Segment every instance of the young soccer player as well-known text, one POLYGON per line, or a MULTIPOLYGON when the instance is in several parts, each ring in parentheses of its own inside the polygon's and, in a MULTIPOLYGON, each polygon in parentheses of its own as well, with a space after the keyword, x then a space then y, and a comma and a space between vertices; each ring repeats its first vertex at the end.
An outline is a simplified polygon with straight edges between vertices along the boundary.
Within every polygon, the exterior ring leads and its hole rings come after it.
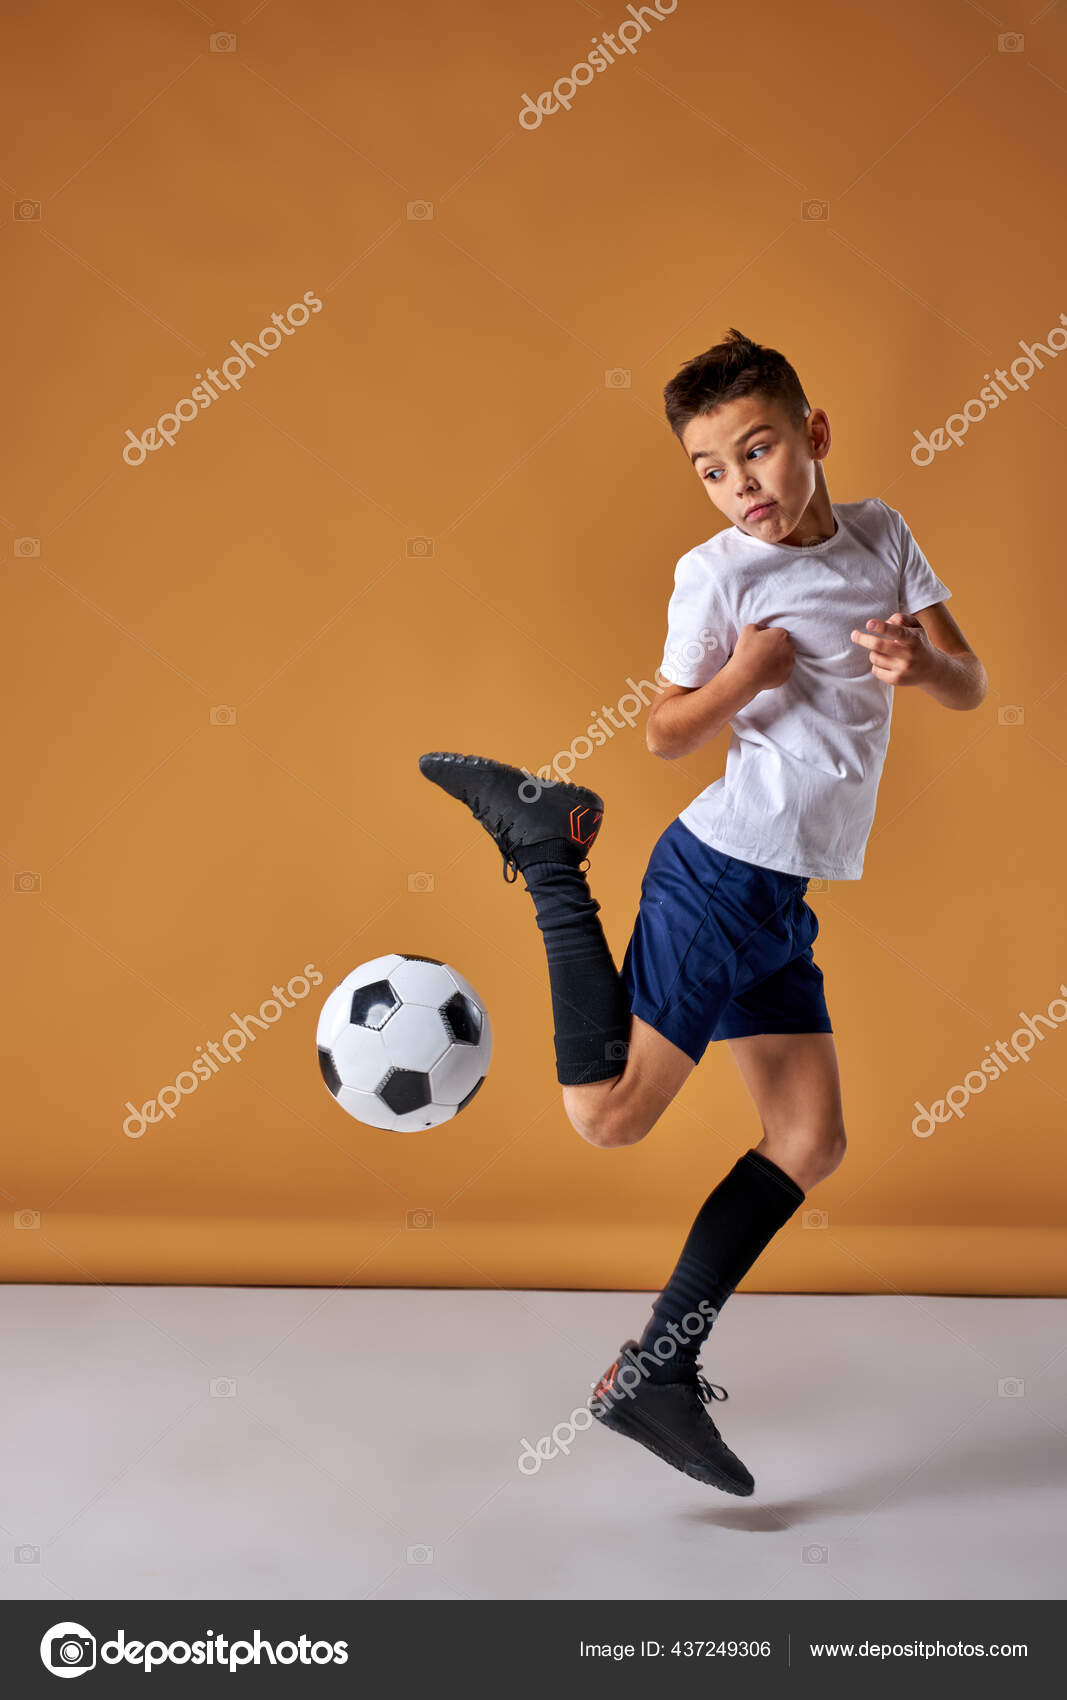
POLYGON ((794 369, 781 354, 731 330, 724 341, 687 362, 664 390, 667 419, 726 527, 685 554, 676 565, 662 675, 668 682, 646 718, 647 748, 665 760, 690 755, 731 725, 726 770, 667 826, 652 850, 621 975, 610 954, 583 866, 603 824, 603 800, 585 786, 548 782, 489 758, 437 752, 420 757, 422 774, 468 806, 502 851, 504 879, 523 875, 546 946, 563 1108, 578 1133, 594 1146, 617 1149, 645 1138, 712 1041, 726 1041, 759 1113, 764 1138, 741 1156, 701 1207, 640 1340, 628 1339, 593 1393, 592 1415, 697 1480, 739 1495, 752 1494, 753 1476, 723 1441, 705 1403, 728 1395, 699 1372, 698 1356, 719 1310, 761 1252, 818 1183, 841 1164, 846 1144, 836 1053, 820 969, 812 958, 819 921, 804 899, 809 879, 859 880, 887 746, 895 689, 916 686, 948 709, 974 709, 987 691, 985 670, 944 604, 951 592, 932 570, 901 515, 878 498, 831 504, 822 464, 832 444, 827 414, 810 406, 794 369))

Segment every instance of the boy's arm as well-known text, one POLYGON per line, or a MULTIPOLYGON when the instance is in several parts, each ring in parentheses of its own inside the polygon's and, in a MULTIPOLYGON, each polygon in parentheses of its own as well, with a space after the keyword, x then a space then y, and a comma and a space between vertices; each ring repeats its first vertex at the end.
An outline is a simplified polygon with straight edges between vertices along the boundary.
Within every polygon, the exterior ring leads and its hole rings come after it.
POLYGON ((936 603, 913 614, 895 613, 886 621, 868 619, 866 633, 852 631, 852 640, 870 650, 872 674, 892 685, 916 685, 943 706, 961 711, 976 708, 984 699, 988 684, 986 671, 944 603, 936 603))
POLYGON ((714 737, 751 698, 751 694, 731 673, 728 662, 710 681, 699 687, 667 685, 660 700, 653 705, 646 720, 646 744, 651 754, 670 760, 689 754, 714 737))
POLYGON ((762 628, 755 623, 742 626, 733 654, 705 685, 694 687, 668 684, 660 701, 653 705, 646 722, 646 743, 652 754, 668 759, 688 755, 716 736, 738 711, 763 690, 782 684, 792 671, 795 659, 795 645, 785 628, 762 628))

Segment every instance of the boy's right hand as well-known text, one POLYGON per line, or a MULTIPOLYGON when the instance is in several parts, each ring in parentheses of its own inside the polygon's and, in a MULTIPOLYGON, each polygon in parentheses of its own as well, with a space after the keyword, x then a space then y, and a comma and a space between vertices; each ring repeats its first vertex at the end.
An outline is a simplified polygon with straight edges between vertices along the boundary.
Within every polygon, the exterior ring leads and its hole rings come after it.
POLYGON ((795 663, 795 644, 785 628, 748 624, 741 628, 731 660, 738 674, 750 687, 753 696, 765 689, 781 685, 789 678, 795 663))

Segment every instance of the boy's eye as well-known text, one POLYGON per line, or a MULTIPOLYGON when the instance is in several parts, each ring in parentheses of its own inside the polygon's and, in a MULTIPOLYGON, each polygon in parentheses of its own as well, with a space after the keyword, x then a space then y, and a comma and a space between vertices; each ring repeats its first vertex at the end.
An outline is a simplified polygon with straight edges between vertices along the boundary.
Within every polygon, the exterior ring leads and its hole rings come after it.
MULTIPOLYGON (((772 445, 760 443, 752 447, 749 452, 750 455, 769 449, 772 445)), ((720 469, 712 468, 707 471, 702 477, 707 481, 712 481, 712 475, 720 469)))

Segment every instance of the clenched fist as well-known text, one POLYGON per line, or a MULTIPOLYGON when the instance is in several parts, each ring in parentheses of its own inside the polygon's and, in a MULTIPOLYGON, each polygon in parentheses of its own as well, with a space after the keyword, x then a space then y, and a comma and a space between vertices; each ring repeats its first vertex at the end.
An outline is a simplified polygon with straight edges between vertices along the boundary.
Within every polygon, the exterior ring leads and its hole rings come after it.
POLYGON ((792 638, 784 628, 747 624, 741 628, 731 661, 736 669, 751 686, 753 696, 762 690, 782 685, 789 677, 794 667, 796 651, 792 638))

